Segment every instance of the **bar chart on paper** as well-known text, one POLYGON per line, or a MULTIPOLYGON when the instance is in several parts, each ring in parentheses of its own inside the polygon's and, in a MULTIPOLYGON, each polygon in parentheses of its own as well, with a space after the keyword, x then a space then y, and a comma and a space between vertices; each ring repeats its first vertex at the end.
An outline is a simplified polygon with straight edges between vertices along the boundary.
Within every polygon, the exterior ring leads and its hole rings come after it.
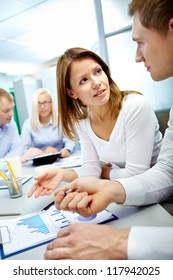
POLYGON ((37 215, 27 218, 23 219, 18 223, 17 224, 18 227, 26 227, 26 228, 30 233, 31 234, 35 233, 42 234, 46 234, 50 233, 49 229, 48 228, 43 221, 39 215, 37 215))
POLYGON ((29 217, 22 219, 17 223, 17 227, 21 230, 27 234, 31 235, 33 239, 34 236, 37 237, 40 235, 46 235, 53 231, 55 229, 57 234, 57 230, 65 227, 71 224, 71 221, 68 219, 71 217, 66 217, 69 215, 65 215, 62 211, 56 210, 53 206, 53 210, 48 212, 43 212, 41 217, 39 214, 29 217))
POLYGON ((103 210, 103 211, 97 214, 95 214, 89 217, 84 217, 78 214, 71 211, 64 211, 55 209, 53 205, 48 211, 50 211, 49 214, 47 213, 49 217, 55 226, 60 228, 61 229, 73 223, 81 222, 84 223, 103 223, 107 221, 109 221, 109 219, 118 219, 117 217, 108 211, 107 210, 103 210))

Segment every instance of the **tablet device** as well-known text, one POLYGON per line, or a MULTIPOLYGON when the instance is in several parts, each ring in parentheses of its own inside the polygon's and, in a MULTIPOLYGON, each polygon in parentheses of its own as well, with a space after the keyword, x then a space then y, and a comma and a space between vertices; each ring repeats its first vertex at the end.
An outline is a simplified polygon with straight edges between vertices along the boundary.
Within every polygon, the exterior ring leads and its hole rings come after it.
POLYGON ((55 162, 61 155, 61 154, 59 151, 58 153, 52 154, 48 154, 35 157, 29 159, 32 160, 33 160, 33 165, 40 165, 51 164, 55 162))

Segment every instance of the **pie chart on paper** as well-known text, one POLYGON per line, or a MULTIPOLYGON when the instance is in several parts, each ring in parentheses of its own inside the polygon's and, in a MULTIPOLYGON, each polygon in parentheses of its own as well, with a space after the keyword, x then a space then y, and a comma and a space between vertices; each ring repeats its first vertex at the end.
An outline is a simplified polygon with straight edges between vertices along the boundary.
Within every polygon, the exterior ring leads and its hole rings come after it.
POLYGON ((89 217, 84 217, 80 215, 78 216, 78 220, 81 222, 87 222, 92 220, 96 218, 97 214, 93 215, 89 217))

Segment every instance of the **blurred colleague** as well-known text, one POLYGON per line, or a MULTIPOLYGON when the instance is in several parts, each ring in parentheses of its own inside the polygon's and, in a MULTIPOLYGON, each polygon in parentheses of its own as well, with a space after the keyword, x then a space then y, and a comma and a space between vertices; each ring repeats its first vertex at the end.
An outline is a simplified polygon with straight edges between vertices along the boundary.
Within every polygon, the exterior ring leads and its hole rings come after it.
POLYGON ((53 168, 46 171, 47 175, 43 174, 43 180, 39 179, 30 191, 29 196, 36 190, 35 195, 49 194, 58 186, 61 181, 71 181, 78 177, 91 176, 101 177, 107 179, 111 179, 127 177, 142 173, 155 164, 160 150, 162 138, 159 128, 158 122, 154 112, 149 103, 143 95, 135 91, 121 91, 111 77, 109 68, 105 62, 95 53, 89 50, 81 48, 72 48, 68 50, 59 58, 57 66, 57 74, 59 110, 59 119, 62 124, 62 128, 64 132, 70 139, 77 135, 79 136, 81 146, 82 164, 81 168, 73 169, 57 169, 53 168), (145 145, 142 144, 145 137, 145 145), (42 186, 43 192, 40 194, 42 186))
MULTIPOLYGON (((126 205, 143 205, 158 202, 167 198, 173 193, 173 107, 170 112, 170 117, 158 161, 155 166, 142 174, 129 178, 112 181, 108 180, 100 180, 96 178, 86 178, 78 179, 64 187, 61 191, 56 191, 56 204, 57 208, 68 209, 72 209, 86 216, 91 215, 103 209, 111 202, 117 202, 126 205), (73 192, 65 196, 65 191, 70 188, 73 192), (117 190, 120 191, 117 197, 117 190)), ((59 232, 57 238, 46 247, 45 259, 132 259, 173 259, 173 227, 138 227, 134 226, 130 229, 117 229, 101 225, 92 225, 74 224, 59 232)), ((173 4, 172 0, 133 0, 129 5, 129 13, 133 18, 132 34, 133 40, 137 43, 136 62, 143 62, 154 81, 160 81, 173 76, 173 4)))
POLYGON ((15 156, 20 156, 22 153, 22 145, 21 141, 16 124, 13 119, 13 115, 14 115, 13 111, 14 105, 14 100, 12 95, 5 90, 1 88, 0 89, 0 165, 5 162, 6 159, 15 156))
POLYGON ((75 142, 68 139, 63 135, 61 127, 58 129, 58 116, 54 106, 53 101, 51 94, 49 90, 44 88, 40 88, 33 93, 32 100, 32 116, 25 121, 22 128, 21 137, 24 149, 24 152, 22 156, 22 162, 26 161, 30 158, 45 154, 53 154, 61 151, 61 157, 68 157, 73 151, 75 146, 75 142))

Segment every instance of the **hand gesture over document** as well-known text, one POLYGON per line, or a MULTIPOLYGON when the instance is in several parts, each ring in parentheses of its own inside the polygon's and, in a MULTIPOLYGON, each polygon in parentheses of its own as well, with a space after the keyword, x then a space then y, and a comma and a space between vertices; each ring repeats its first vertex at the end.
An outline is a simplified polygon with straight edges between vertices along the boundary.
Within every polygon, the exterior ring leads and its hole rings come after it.
POLYGON ((35 198, 40 197, 38 196, 50 195, 56 188, 61 182, 63 179, 63 175, 60 168, 59 169, 60 172, 58 172, 58 168, 54 167, 51 167, 44 171, 38 176, 34 178, 35 182, 33 186, 31 188, 28 193, 28 197, 31 197, 35 192, 35 198))
MULTIPOLYGON (((71 178, 71 176, 69 176, 69 171, 66 169, 64 169, 56 167, 48 167, 46 171, 41 171, 43 172, 34 178, 36 182, 34 184, 31 188, 28 193, 28 197, 30 198, 35 192, 35 198, 46 195, 51 195, 54 190, 59 186, 62 181, 64 181, 68 182, 72 180, 76 177, 71 178)), ((74 177, 75 175, 77 173, 74 173, 74 177)), ((72 172, 70 174, 72 173, 73 175, 73 169, 72 172)))
POLYGON ((117 197, 117 191, 120 192, 120 188, 124 195, 124 190, 118 184, 116 187, 117 182, 108 180, 101 180, 94 177, 86 177, 84 178, 76 179, 76 180, 56 191, 55 192, 55 205, 57 209, 74 211, 85 217, 88 217, 101 211, 107 207, 111 202, 115 202, 118 198, 117 197), (72 191, 66 195, 66 194, 68 190, 72 191))

